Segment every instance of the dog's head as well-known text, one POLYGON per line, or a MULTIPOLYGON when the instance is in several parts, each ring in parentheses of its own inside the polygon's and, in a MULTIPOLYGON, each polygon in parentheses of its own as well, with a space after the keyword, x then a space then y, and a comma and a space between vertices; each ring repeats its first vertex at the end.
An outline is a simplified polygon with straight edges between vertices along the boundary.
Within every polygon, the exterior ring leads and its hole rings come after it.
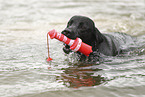
POLYGON ((95 27, 93 21, 90 19, 86 17, 82 16, 73 16, 69 21, 67 25, 67 26, 63 32, 62 30, 62 34, 63 34, 69 38, 72 39, 76 39, 77 37, 81 38, 83 42, 88 43, 88 41, 90 41, 95 38, 93 34, 94 30, 95 32, 95 27))
POLYGON ((72 39, 76 39, 77 37, 82 39, 83 42, 88 44, 91 45, 92 45, 92 42, 96 41, 97 43, 97 44, 101 42, 102 42, 103 38, 102 40, 101 34, 97 28, 96 28, 94 23, 90 18, 83 16, 73 16, 69 21, 66 28, 62 31, 62 35, 63 34, 69 38, 72 39))

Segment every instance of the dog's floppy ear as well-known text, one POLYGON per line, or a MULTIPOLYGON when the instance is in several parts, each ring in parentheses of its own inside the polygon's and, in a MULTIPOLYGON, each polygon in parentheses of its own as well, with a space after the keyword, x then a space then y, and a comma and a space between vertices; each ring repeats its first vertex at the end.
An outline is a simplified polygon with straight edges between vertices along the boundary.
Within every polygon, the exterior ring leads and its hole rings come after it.
POLYGON ((103 42, 104 38, 104 37, 99 30, 95 27, 95 22, 94 24, 93 20, 90 19, 92 23, 92 25, 90 25, 94 28, 92 28, 93 34, 94 35, 96 39, 95 39, 97 43, 98 44, 102 42, 103 42))
POLYGON ((99 45, 99 43, 103 42, 103 37, 104 37, 96 27, 94 33, 94 34, 96 38, 96 41, 99 45))

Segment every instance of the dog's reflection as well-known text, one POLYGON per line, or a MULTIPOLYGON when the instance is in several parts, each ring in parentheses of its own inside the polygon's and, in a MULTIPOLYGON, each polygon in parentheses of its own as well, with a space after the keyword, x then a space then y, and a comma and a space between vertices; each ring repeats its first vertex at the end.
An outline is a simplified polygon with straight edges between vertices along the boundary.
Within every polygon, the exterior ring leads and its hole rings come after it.
POLYGON ((102 69, 98 69, 97 66, 98 65, 88 64, 81 63, 79 64, 73 64, 73 66, 68 68, 62 69, 64 70, 64 74, 63 72, 60 79, 59 77, 59 81, 61 79, 63 81, 64 85, 66 85, 68 87, 76 88, 90 86, 100 85, 101 83, 105 82, 105 78, 103 77, 100 76, 102 75, 96 75, 94 74, 102 69))

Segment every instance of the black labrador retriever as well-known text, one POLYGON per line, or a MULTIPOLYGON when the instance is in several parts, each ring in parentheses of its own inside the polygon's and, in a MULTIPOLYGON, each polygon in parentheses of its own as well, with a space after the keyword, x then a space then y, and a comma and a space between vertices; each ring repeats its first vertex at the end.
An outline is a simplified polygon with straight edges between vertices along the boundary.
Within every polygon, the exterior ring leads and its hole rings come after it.
MULTIPOLYGON (((132 37, 126 34, 117 32, 116 33, 108 34, 103 34, 96 28, 94 23, 90 18, 83 16, 73 16, 69 21, 66 28, 61 33, 68 37, 68 38, 72 39, 76 39, 77 37, 81 38, 83 42, 91 46, 92 46, 93 53, 90 54, 90 56, 98 56, 98 53, 100 53, 107 56, 115 56, 119 54, 124 50, 123 45, 127 44, 128 42, 132 41, 132 37)), ((65 45, 63 49, 64 52, 68 54, 71 51, 68 45, 65 45)), ((81 54, 81 58, 84 58, 84 55, 78 52, 77 52, 80 56, 81 54)))

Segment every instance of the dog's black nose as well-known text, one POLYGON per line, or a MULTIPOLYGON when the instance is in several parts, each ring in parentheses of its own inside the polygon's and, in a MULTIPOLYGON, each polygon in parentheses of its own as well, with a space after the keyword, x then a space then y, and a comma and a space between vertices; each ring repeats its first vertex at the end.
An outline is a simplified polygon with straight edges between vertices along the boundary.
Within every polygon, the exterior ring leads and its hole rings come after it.
POLYGON ((74 32, 75 31, 71 28, 67 28, 61 32, 62 34, 71 39, 76 39, 78 36, 78 34, 74 32))
POLYGON ((71 34, 71 30, 67 28, 66 29, 62 31, 62 34, 66 35, 64 36, 69 36, 71 34))

